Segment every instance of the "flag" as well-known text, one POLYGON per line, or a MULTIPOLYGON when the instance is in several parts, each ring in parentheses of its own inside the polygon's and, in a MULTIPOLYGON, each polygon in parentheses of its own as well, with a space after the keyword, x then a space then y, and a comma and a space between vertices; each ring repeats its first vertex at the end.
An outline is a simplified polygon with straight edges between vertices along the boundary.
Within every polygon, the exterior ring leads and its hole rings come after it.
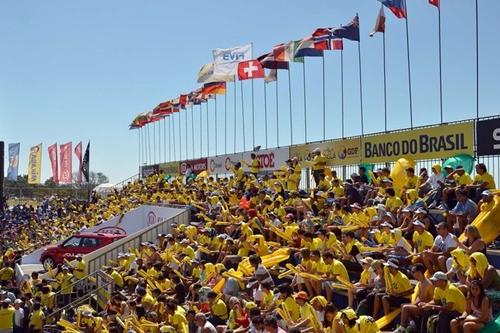
POLYGON ((152 113, 156 116, 165 116, 171 114, 173 111, 173 106, 171 101, 169 100, 170 101, 166 101, 159 104, 153 109, 152 113))
POLYGON ((68 142, 68 143, 60 145, 60 170, 59 180, 61 183, 70 184, 72 183, 72 142, 68 142))
POLYGON ((205 95, 218 94, 222 94, 222 95, 226 94, 226 82, 213 82, 209 83, 205 83, 202 90, 202 94, 205 95))
POLYGON ((319 57, 323 56, 323 51, 319 50, 314 47, 314 40, 312 36, 309 36, 299 41, 295 51, 295 57, 300 58, 308 56, 309 57, 319 57))
POLYGON ((440 8, 440 0, 429 0, 429 4, 430 4, 437 7, 438 8, 440 8))
POLYGON ((238 76, 239 80, 243 80, 259 78, 264 78, 265 76, 264 70, 262 66, 258 60, 251 60, 249 61, 244 61, 239 63, 238 66, 238 76))
POLYGON ((370 33, 370 37, 372 37, 378 32, 385 33, 385 19, 386 21, 385 15, 384 8, 385 7, 381 6, 373 31, 370 33))
POLYGON ((391 10, 397 18, 406 18, 406 9, 405 0, 379 0, 382 4, 391 10))
POLYGON ((279 61, 274 58, 274 56, 273 52, 271 52, 258 57, 258 61, 259 61, 263 68, 274 69, 289 69, 289 63, 286 61, 279 61))
POLYGON ((79 165, 77 175, 77 183, 81 185, 82 179, 82 142, 79 142, 75 148, 74 151, 75 154, 79 163, 79 165))
POLYGON ((83 175, 86 181, 89 182, 90 166, 90 142, 88 142, 83 159, 81 168, 82 170, 83 175))
POLYGON ((20 143, 12 143, 8 145, 9 159, 9 164, 7 174, 7 179, 13 181, 17 181, 18 175, 19 158, 20 148, 20 143))
POLYGON ((277 69, 271 69, 268 74, 264 79, 265 83, 269 83, 274 82, 277 80, 277 69))
POLYGON ((179 102, 180 108, 185 109, 187 104, 187 99, 188 95, 186 94, 181 94, 179 97, 179 102))
POLYGON ((348 39, 354 41, 360 41, 359 20, 359 19, 358 15, 356 15, 351 22, 350 21, 347 25, 332 29, 332 36, 333 38, 337 38, 348 39))
POLYGON ((314 31, 312 35, 314 42, 314 48, 317 50, 343 50, 343 43, 342 39, 337 37, 333 35, 333 29, 329 28, 319 28, 314 31))
POLYGON ((54 144, 48 147, 48 152, 52 170, 52 178, 53 182, 57 184, 59 183, 59 179, 58 162, 57 143, 54 144))
POLYGON ((147 114, 148 120, 146 124, 153 123, 157 121, 159 121, 165 118, 166 115, 159 115, 155 114, 152 112, 148 112, 148 116, 147 114))
POLYGON ((207 101, 207 98, 203 95, 202 90, 202 88, 200 88, 190 93, 190 102, 194 105, 199 105, 207 101))
POLYGON ((199 83, 218 82, 224 81, 229 82, 233 82, 234 80, 234 75, 215 75, 214 72, 214 65, 213 63, 209 63, 202 66, 200 70, 199 70, 197 82, 199 83))
POLYGON ((41 163, 42 153, 41 155, 42 147, 41 143, 37 145, 30 148, 29 160, 28 165, 28 184, 39 184, 41 181, 41 163))
POLYGON ((252 44, 248 44, 246 45, 223 49, 217 48, 213 50, 214 67, 213 72, 216 75, 221 75, 228 76, 226 75, 237 76, 237 71, 238 63, 242 61, 251 60, 252 58, 252 44))

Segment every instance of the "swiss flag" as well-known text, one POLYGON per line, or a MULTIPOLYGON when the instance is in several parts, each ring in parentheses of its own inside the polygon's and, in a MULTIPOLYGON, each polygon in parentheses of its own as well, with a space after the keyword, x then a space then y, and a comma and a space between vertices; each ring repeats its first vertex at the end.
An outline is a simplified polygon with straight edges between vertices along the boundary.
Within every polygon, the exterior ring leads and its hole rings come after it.
POLYGON ((265 76, 264 70, 261 64, 258 60, 248 60, 250 61, 245 61, 238 63, 238 76, 239 80, 243 80, 259 78, 264 78, 265 76))

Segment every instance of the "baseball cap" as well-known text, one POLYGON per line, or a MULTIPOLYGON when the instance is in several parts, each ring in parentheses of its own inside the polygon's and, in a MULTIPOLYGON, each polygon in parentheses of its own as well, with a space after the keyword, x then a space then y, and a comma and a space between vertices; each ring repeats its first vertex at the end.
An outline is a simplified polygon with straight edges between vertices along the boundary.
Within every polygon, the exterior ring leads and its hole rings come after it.
POLYGON ((435 272, 433 276, 429 279, 434 282, 436 281, 443 280, 448 281, 447 275, 445 273, 441 272, 435 272))
POLYGON ((486 196, 492 196, 493 194, 492 192, 488 190, 483 190, 485 191, 482 191, 481 195, 486 196))
POLYGON ((390 260, 387 261, 387 262, 383 264, 384 266, 389 267, 396 268, 394 269, 399 269, 399 267, 394 261, 390 260))
POLYGON ((419 220, 417 220, 413 222, 413 225, 416 226, 420 226, 425 228, 425 224, 421 221, 419 220))

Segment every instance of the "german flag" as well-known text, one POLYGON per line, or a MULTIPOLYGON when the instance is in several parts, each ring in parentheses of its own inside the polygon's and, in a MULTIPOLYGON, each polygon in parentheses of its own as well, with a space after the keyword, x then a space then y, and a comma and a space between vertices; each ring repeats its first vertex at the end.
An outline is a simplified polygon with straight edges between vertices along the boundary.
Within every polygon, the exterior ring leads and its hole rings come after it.
POLYGON ((217 94, 222 94, 222 95, 226 94, 226 82, 210 82, 212 83, 208 83, 204 84, 202 91, 203 96, 204 95, 217 94))

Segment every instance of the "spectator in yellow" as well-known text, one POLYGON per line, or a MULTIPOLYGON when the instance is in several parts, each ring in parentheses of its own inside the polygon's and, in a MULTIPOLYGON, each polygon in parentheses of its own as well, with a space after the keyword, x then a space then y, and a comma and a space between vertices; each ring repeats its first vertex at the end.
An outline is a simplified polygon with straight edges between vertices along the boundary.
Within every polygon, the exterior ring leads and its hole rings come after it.
POLYGON ((42 310, 42 307, 40 303, 36 302, 33 306, 33 311, 30 316, 29 323, 29 332, 32 333, 41 333, 43 327, 45 316, 42 310))
POLYGON ((56 279, 60 286, 60 292, 63 297, 63 304, 68 304, 70 300, 70 298, 72 291, 72 282, 73 276, 69 271, 68 267, 66 266, 62 266, 62 271, 56 277, 56 279))
POLYGON ((227 307, 223 300, 219 297, 216 292, 212 291, 208 293, 207 298, 209 302, 210 310, 210 315, 208 321, 212 323, 215 326, 221 325, 225 325, 228 318, 229 314, 227 307))
POLYGON ((312 152, 312 161, 313 165, 312 166, 313 176, 317 187, 319 185, 320 179, 319 175, 324 175, 324 170, 326 166, 327 161, 326 157, 322 154, 319 148, 315 148, 312 152))
POLYGON ((11 305, 11 300, 10 298, 6 298, 2 301, 0 311, 0 332, 12 332, 13 330, 15 309, 11 305))
POLYGON ((257 179, 258 174, 260 171, 261 166, 260 162, 257 158, 257 156, 255 153, 251 153, 250 158, 251 156, 251 159, 250 163, 243 161, 241 162, 243 163, 249 167, 249 170, 251 174, 253 174, 257 179))

